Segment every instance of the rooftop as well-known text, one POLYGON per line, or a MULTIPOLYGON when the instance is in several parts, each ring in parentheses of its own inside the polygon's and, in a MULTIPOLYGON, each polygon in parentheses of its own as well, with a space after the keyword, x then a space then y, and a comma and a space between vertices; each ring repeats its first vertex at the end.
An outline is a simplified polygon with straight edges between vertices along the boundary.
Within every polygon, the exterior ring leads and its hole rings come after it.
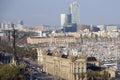
POLYGON ((98 60, 94 57, 87 57, 87 61, 96 61, 98 60))

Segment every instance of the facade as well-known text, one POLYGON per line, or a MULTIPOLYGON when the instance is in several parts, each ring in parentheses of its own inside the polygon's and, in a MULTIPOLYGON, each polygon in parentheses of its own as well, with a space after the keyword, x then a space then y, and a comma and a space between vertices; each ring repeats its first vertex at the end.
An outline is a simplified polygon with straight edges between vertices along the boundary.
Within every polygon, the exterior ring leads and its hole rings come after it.
POLYGON ((66 24, 67 26, 67 14, 61 14, 61 25, 63 28, 66 24))
POLYGON ((64 27, 69 24, 71 24, 71 15, 69 14, 61 14, 61 26, 64 27))
POLYGON ((76 41, 75 37, 70 36, 68 37, 41 37, 35 38, 29 37, 27 38, 27 42, 28 44, 32 44, 45 43, 69 43, 76 42, 76 41))
POLYGON ((63 28, 64 32, 77 32, 77 25, 75 24, 69 24, 71 25, 67 25, 67 26, 63 28))
POLYGON ((114 25, 99 25, 96 27, 100 28, 101 31, 110 32, 114 31, 118 31, 118 29, 119 31, 118 26, 114 25))
POLYGON ((108 25, 106 28, 107 32, 116 31, 118 30, 118 26, 112 25, 108 25))
POLYGON ((12 55, 0 52, 0 65, 1 63, 4 64, 9 64, 12 58, 12 55))
POLYGON ((72 21, 72 23, 76 23, 78 26, 80 23, 80 6, 77 2, 73 2, 72 5, 71 3, 69 8, 70 12, 72 21))
POLYGON ((80 26, 80 7, 78 3, 76 2, 72 2, 74 3, 70 4, 69 9, 69 14, 61 14, 61 25, 63 29, 63 32, 77 32, 77 27, 80 26))
POLYGON ((20 21, 19 19, 18 24, 23 25, 24 25, 23 21, 21 19, 20 21))
MULTIPOLYGON (((1 30, 12 30, 12 25, 13 23, 5 21, 4 21, 2 22, 1 23, 1 30)), ((18 24, 14 24, 14 28, 19 31, 24 31, 25 29, 24 28, 23 21, 19 21, 19 23, 18 24)))
POLYGON ((8 22, 4 21, 5 22, 1 22, 1 29, 6 30, 8 30, 9 25, 8 22))
POLYGON ((38 61, 43 67, 43 71, 45 71, 45 72, 54 76, 55 76, 55 79, 53 80, 60 80, 58 79, 63 80, 87 80, 87 64, 92 64, 98 66, 99 66, 99 62, 97 60, 92 62, 93 61, 88 61, 87 57, 86 55, 82 55, 78 57, 74 57, 69 55, 70 56, 65 55, 61 55, 59 51, 57 50, 55 50, 50 53, 46 50, 44 50, 38 49, 38 61))
MULTIPOLYGON (((4 41, 10 42, 12 39, 11 35, 12 37, 12 30, 2 30, 2 34, 4 35, 1 35, 1 40, 6 40, 4 41)), ((15 30, 16 38, 18 37, 18 30, 15 30)))
POLYGON ((86 77, 87 76, 86 73, 86 58, 85 56, 81 56, 79 59, 75 59, 74 57, 74 59, 68 58, 69 59, 63 58, 62 59, 57 51, 55 51, 52 55, 52 56, 46 54, 46 53, 47 52, 43 53, 42 59, 43 57, 43 63, 42 61, 43 65, 43 71, 47 72, 49 74, 53 74, 51 75, 55 76, 55 80, 61 79, 62 80, 87 80, 86 77))
POLYGON ((24 26, 20 24, 17 24, 17 28, 16 29, 20 31, 24 31, 24 26))

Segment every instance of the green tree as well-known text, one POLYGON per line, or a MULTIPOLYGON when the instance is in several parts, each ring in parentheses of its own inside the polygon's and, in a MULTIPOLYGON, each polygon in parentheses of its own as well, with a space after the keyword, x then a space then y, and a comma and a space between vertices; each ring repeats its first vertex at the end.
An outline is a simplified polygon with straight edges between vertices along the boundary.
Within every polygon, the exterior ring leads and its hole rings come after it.
POLYGON ((20 66, 9 65, 5 65, 1 67, 0 70, 0 80, 25 80, 25 69, 24 68, 20 66))
POLYGON ((87 72, 87 76, 88 80, 108 80, 109 77, 108 76, 109 73, 106 71, 105 70, 97 71, 88 70, 87 72))

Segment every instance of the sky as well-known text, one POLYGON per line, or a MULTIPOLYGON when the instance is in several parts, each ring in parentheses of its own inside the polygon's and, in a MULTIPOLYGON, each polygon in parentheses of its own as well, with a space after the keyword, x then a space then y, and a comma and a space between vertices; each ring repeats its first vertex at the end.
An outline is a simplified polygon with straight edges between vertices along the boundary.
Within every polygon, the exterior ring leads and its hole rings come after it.
POLYGON ((20 20, 24 20, 23 21, 26 26, 34 27, 35 26, 42 25, 59 26, 60 26, 60 14, 63 13, 68 13, 68 8, 71 2, 77 1, 80 5, 80 23, 83 24, 96 24, 94 25, 101 24, 120 24, 120 0, 0 0, 0 22, 4 21, 8 21, 16 23, 20 20))

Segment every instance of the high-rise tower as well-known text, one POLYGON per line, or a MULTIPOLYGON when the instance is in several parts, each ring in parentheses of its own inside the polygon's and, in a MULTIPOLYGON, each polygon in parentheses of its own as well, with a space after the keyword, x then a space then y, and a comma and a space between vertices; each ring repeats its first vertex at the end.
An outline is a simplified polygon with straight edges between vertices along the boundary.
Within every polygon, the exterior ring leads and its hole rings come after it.
POLYGON ((72 23, 74 23, 78 25, 80 24, 80 5, 76 2, 74 2, 70 4, 69 10, 71 15, 72 23))
POLYGON ((64 27, 70 24, 71 24, 71 15, 69 14, 61 14, 61 26, 64 27))
POLYGON ((23 25, 24 25, 23 20, 19 20, 18 23, 18 24, 23 25))
POLYGON ((69 13, 67 14, 61 14, 61 24, 63 32, 77 32, 79 28, 78 28, 80 25, 80 5, 76 2, 74 2, 70 4, 69 9, 69 13))

